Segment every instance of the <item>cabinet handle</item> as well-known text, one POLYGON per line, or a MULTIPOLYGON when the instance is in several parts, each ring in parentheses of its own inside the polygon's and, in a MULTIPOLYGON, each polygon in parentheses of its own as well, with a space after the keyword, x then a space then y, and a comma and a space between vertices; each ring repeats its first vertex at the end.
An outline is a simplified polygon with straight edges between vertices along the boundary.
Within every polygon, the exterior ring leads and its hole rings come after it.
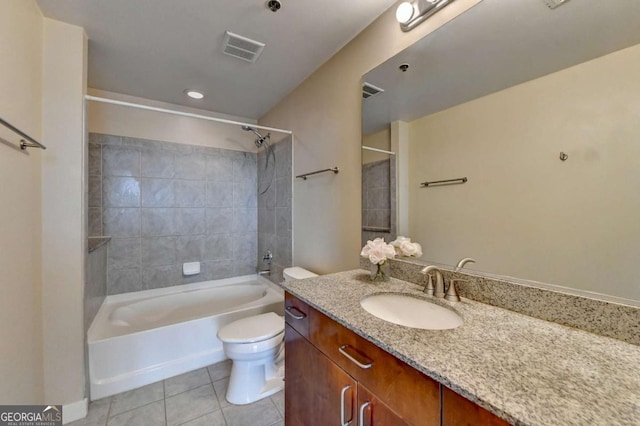
POLYGON ((341 425, 344 426, 349 426, 351 423, 351 419, 347 421, 345 419, 345 394, 351 387, 349 384, 342 389, 341 394, 341 425))
POLYGON ((287 306, 289 307, 286 307, 285 313, 297 320, 301 320, 305 318, 306 316, 305 314, 296 308, 292 306, 287 306))
POLYGON ((367 363, 365 364, 364 364, 360 362, 346 351, 351 347, 348 345, 343 345, 338 348, 339 352, 362 369, 367 369, 372 367, 373 363, 373 361, 371 361, 365 358, 367 363))
POLYGON ((371 405, 371 401, 367 401, 360 406, 359 417, 359 426, 364 426, 364 412, 367 407, 371 405))

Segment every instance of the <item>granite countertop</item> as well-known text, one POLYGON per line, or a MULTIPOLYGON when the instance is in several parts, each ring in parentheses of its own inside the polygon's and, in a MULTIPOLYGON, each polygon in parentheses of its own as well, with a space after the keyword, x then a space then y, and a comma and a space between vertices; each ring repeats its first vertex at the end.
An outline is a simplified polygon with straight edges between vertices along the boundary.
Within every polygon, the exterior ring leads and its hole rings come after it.
POLYGON ((374 283, 368 280, 369 272, 364 270, 350 271, 283 283, 284 289, 368 340, 427 375, 515 425, 640 425, 640 347, 466 299, 453 303, 427 296, 420 286, 393 278, 387 283, 374 283), (359 303, 364 296, 383 292, 409 293, 454 310, 464 319, 464 324, 455 329, 438 331, 414 329, 386 322, 366 312, 359 303))

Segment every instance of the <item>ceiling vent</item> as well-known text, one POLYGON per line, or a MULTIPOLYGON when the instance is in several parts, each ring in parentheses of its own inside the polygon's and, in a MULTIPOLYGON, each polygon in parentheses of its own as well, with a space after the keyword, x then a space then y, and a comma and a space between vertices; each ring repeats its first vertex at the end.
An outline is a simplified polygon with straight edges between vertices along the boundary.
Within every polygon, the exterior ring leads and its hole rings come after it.
POLYGON ((254 63, 258 58, 265 46, 265 44, 233 33, 227 30, 225 34, 223 53, 249 62, 254 63))
POLYGON ((363 99, 367 99, 380 93, 384 92, 384 90, 376 86, 366 82, 365 81, 362 87, 362 95, 363 99))

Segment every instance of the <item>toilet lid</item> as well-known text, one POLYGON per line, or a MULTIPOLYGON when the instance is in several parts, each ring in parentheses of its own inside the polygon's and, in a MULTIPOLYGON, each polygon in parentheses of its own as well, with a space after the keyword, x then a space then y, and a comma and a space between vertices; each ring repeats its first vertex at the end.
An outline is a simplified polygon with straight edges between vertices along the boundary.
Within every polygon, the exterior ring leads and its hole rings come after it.
POLYGON ((284 318, 272 312, 253 316, 235 321, 224 326, 218 331, 218 337, 221 341, 229 343, 247 343, 256 342, 268 339, 277 335, 284 331, 284 318))

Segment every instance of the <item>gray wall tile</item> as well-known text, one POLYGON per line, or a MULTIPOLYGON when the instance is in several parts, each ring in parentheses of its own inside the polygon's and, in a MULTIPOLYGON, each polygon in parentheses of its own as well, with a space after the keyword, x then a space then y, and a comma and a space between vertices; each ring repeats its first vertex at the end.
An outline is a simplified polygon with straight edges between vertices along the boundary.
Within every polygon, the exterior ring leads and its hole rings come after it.
POLYGON ((88 172, 89 176, 102 176, 102 164, 101 145, 93 143, 88 143, 88 172))
POLYGON ((158 236, 169 236, 175 234, 175 211, 171 208, 143 208, 141 211, 141 234, 143 237, 158 236))
POLYGON ((175 231, 176 235, 191 235, 204 234, 206 230, 205 212, 205 208, 179 208, 175 210, 175 231))
POLYGON ((88 230, 89 236, 103 236, 102 227, 102 208, 88 208, 88 230))
POLYGON ((233 215, 234 209, 230 208, 206 208, 206 233, 211 234, 228 233, 233 222, 233 215))
POLYGON ((260 233, 269 234, 275 234, 276 230, 276 209, 258 209, 258 229, 260 233))
POLYGON ((141 181, 141 203, 142 207, 174 207, 174 184, 173 180, 165 179, 142 178, 141 181))
POLYGON ((161 288, 176 285, 179 283, 181 276, 179 265, 167 265, 165 266, 144 267, 142 270, 142 289, 148 289, 161 288))
POLYGON ((177 263, 176 241, 176 237, 142 237, 142 266, 146 267, 151 266, 156 266, 169 265, 177 263))
POLYGON ((108 267, 114 269, 122 269, 127 268, 140 267, 141 261, 141 246, 139 238, 112 238, 109 244, 110 254, 108 261, 108 267))
POLYGON ((103 211, 103 220, 104 234, 113 237, 131 237, 140 236, 141 226, 141 220, 140 209, 136 208, 105 208, 103 211))
POLYGON ((233 207, 234 193, 232 184, 230 183, 208 181, 206 184, 206 203, 207 207, 233 207))
POLYGON ((257 173, 256 154, 246 153, 242 158, 238 158, 233 161, 233 182, 243 182, 256 183, 257 179, 257 173))
MULTIPOLYGON (((277 186, 271 175, 286 174, 290 167, 290 147, 275 146, 278 170, 274 171, 272 157, 267 170, 265 152, 260 152, 263 171, 259 171, 258 154, 132 138, 91 134, 93 170, 92 188, 102 186, 102 191, 94 189, 91 195, 91 205, 102 205, 102 209, 95 207, 90 208, 91 232, 115 236, 114 253, 109 255, 108 280, 109 294, 113 294, 255 273, 260 248, 278 249, 279 237, 290 236, 290 207, 278 209, 278 228, 276 224, 277 186), (182 277, 182 262, 201 261, 201 273, 194 276, 182 277), (257 187, 259 174, 263 183, 273 180, 270 190, 260 197, 259 209, 257 187), (259 212, 268 206, 268 212, 259 212)), ((279 248, 287 259, 290 248, 279 248)), ((283 186, 290 192, 291 184, 283 186)))
POLYGON ((102 207, 102 176, 88 176, 88 207, 102 207))
POLYGON ((177 262, 180 264, 188 262, 204 261, 205 245, 205 236, 201 235, 199 236, 185 236, 177 237, 176 244, 177 262))
POLYGON ((247 233, 245 234, 233 234, 233 259, 243 262, 250 262, 255 265, 255 260, 257 256, 257 233, 247 233))
POLYGON ((291 178, 279 178, 275 180, 276 184, 276 207, 291 207, 291 191, 292 193, 291 178))
POLYGON ((292 225, 291 208, 275 208, 275 218, 276 226, 275 231, 278 236, 287 237, 291 238, 292 232, 292 225))
POLYGON ((137 177, 105 177, 103 181, 103 202, 105 207, 140 207, 140 184, 137 177))
POLYGON ((140 176, 140 149, 135 147, 112 145, 104 145, 102 151, 102 161, 103 159, 102 174, 105 176, 132 176, 136 177, 140 176))
POLYGON ((173 151, 162 149, 157 149, 143 148, 141 151, 141 176, 145 177, 168 178, 173 178, 175 175, 175 163, 174 158, 175 154, 173 151))
POLYGON ((175 177, 185 179, 205 179, 205 159, 203 155, 195 153, 175 153, 175 177))
POLYGON ((205 260, 211 260, 232 259, 233 255, 233 237, 229 234, 211 234, 206 236, 205 247, 205 260))
POLYGON ((206 178, 218 182, 229 182, 233 181, 233 162, 228 158, 220 156, 206 156, 206 178))
POLYGON ((138 291, 142 290, 140 268, 128 268, 126 269, 116 269, 108 270, 107 281, 107 290, 109 295, 138 291))
POLYGON ((216 261, 210 261, 206 262, 206 266, 207 270, 206 279, 211 280, 221 279, 233 277, 234 275, 233 263, 229 260, 220 260, 216 261))
POLYGON ((234 209, 232 230, 236 233, 240 233, 257 232, 257 209, 254 208, 250 209, 238 209, 234 209))
POLYGON ((174 180, 174 189, 175 207, 204 207, 206 198, 206 188, 204 180, 174 180))
POLYGON ((234 182, 233 187, 233 207, 242 208, 257 208, 257 190, 256 183, 247 181, 248 182, 234 182))

